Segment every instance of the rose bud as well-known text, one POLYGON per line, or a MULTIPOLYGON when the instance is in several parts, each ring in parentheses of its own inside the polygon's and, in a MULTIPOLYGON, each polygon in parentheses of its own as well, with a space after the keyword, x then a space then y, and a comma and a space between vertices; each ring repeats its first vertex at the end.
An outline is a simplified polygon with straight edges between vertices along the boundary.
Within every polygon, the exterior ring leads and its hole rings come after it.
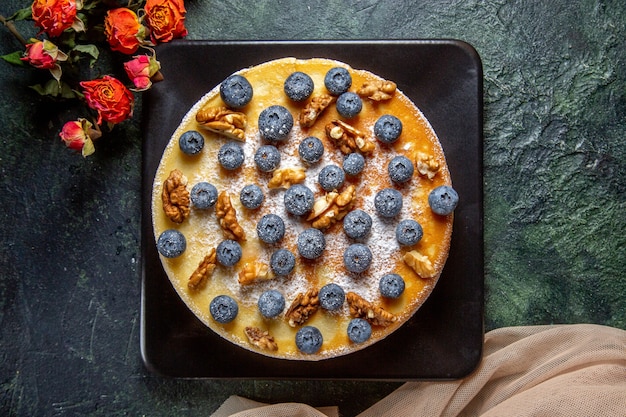
POLYGON ((133 57, 133 59, 125 63, 124 66, 126 72, 129 78, 133 83, 138 91, 148 90, 152 85, 152 81, 160 81, 162 78, 159 73, 160 67, 160 63, 156 60, 154 56, 141 55, 133 57))
POLYGON ((80 118, 76 121, 68 121, 63 127, 59 135, 68 148, 81 152, 84 157, 91 155, 95 150, 93 142, 101 136, 101 131, 94 129, 92 123, 83 118, 80 118))
POLYGON ((36 41, 27 45, 26 46, 25 56, 20 59, 26 61, 35 68, 42 69, 48 69, 57 81, 61 79, 61 68, 58 62, 62 62, 67 60, 68 56, 63 52, 53 43, 47 40, 42 41, 36 41))

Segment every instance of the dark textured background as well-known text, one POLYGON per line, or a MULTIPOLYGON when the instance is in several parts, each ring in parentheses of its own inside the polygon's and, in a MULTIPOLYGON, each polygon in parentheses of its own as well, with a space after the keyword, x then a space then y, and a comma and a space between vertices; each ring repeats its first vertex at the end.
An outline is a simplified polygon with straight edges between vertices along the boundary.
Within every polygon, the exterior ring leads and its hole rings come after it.
MULTIPOLYGON (((588 322, 626 328, 626 144, 626 5, 622 0, 532 1, 256 1, 187 0, 189 39, 340 39, 457 38, 471 43, 482 57, 484 73, 486 330, 513 325, 588 322)), ((354 415, 399 386, 393 382, 301 382, 168 380, 147 373, 139 355, 141 101, 132 120, 117 126, 113 134, 97 144, 97 152, 86 160, 66 150, 57 137, 61 124, 77 115, 71 104, 57 105, 41 99, 25 86, 40 82, 37 73, 0 62, 0 199, 0 412, 10 415, 208 415, 231 393, 266 401, 304 401, 316 405, 337 404, 345 415, 354 415)), ((0 55, 21 47, 6 30, 0 30, 0 55)), ((29 5, 29 1, 1 0, 0 13, 5 16, 29 5)), ((28 21, 18 26, 27 37, 37 34, 28 21)))

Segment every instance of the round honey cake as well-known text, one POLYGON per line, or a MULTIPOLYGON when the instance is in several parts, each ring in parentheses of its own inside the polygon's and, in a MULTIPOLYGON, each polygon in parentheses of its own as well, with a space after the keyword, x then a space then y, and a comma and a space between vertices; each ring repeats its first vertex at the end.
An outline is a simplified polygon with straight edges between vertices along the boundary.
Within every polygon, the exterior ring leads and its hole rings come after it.
POLYGON ((238 71, 207 93, 187 112, 165 149, 155 177, 152 201, 153 228, 162 265, 175 290, 193 313, 212 330, 234 344, 267 356, 296 360, 318 360, 349 354, 382 340, 413 316, 431 293, 441 273, 449 251, 454 209, 458 201, 438 138, 424 115, 397 87, 394 82, 334 60, 283 58, 238 71))

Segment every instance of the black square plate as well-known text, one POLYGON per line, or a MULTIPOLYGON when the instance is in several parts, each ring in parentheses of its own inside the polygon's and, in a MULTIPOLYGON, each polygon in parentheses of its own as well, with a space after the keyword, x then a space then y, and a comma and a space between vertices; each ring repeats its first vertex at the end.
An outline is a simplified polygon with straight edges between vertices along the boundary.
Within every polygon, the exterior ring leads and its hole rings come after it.
POLYGON ((392 41, 227 42, 183 41, 161 45, 157 51, 166 79, 152 88, 144 99, 142 211, 142 282, 141 351, 146 366, 154 372, 171 377, 202 378, 413 380, 460 378, 470 373, 481 360, 483 339, 483 222, 482 191, 482 68, 480 58, 472 47, 459 40, 399 40, 392 41), (442 144, 460 202, 456 210, 450 255, 442 275, 430 297, 410 320, 384 340, 353 354, 317 362, 294 361, 269 358, 234 345, 215 334, 192 314, 178 296, 161 267, 152 231, 150 205, 153 179, 164 148, 184 115, 195 102, 230 74, 240 69, 270 60, 289 56, 300 58, 323 57, 342 61, 358 69, 366 69, 398 84, 398 88, 414 101, 431 123, 442 144))

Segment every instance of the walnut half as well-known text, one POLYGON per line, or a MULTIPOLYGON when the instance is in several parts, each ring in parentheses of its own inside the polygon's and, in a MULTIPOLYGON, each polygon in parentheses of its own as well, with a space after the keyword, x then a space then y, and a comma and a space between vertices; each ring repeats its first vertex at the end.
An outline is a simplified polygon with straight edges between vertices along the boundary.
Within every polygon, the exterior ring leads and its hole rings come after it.
POLYGON ((218 196, 215 208, 216 215, 218 219, 224 235, 228 239, 242 241, 246 241, 245 232, 238 222, 235 208, 232 206, 229 194, 225 191, 222 191, 218 196))
POLYGON ((204 128, 208 130, 228 137, 240 141, 245 141, 245 133, 246 117, 244 113, 236 112, 224 107, 214 107, 206 106, 196 113, 196 121, 204 128))
POLYGON ((301 126, 306 127, 310 127, 314 124, 317 119, 326 108, 335 101, 335 97, 327 94, 321 94, 319 95, 313 96, 309 102, 301 111, 299 115, 299 122, 301 126))
POLYGON ((348 292, 346 295, 346 300, 349 306, 350 313, 353 317, 367 319, 372 325, 383 326, 387 326, 398 320, 396 316, 379 306, 374 305, 357 294, 353 292, 348 292))
POLYGON ((288 188, 295 184, 303 183, 306 177, 305 168, 301 167, 294 167, 292 168, 281 168, 274 170, 271 178, 268 183, 268 188, 272 189, 281 188, 288 188))
POLYGON ((304 293, 298 293, 285 314, 289 324, 291 327, 295 327, 304 323, 318 310, 319 306, 318 289, 311 289, 304 293))
POLYGON ((431 156, 421 152, 416 152, 415 157, 414 156, 416 168, 419 174, 426 177, 431 180, 435 177, 440 167, 439 163, 431 156))
POLYGON ((322 230, 327 228, 338 221, 342 220, 345 216, 353 207, 356 195, 356 187, 352 184, 340 193, 334 191, 326 194, 318 198, 314 203, 313 208, 306 221, 312 221, 312 227, 322 230))
POLYGON ((238 281, 240 285, 250 285, 256 282, 270 280, 274 278, 274 276, 270 269, 268 265, 262 262, 249 262, 251 263, 246 263, 238 275, 238 281))
POLYGON ((340 120, 334 120, 325 126, 326 136, 339 148, 342 153, 347 154, 357 151, 359 151, 364 154, 368 154, 375 150, 375 144, 371 141, 365 138, 365 136, 362 132, 350 125, 340 120))
POLYGON ((190 199, 189 192, 186 187, 188 181, 181 171, 175 169, 170 172, 168 177, 163 184, 162 193, 162 197, 163 209, 167 217, 172 221, 176 223, 182 223, 188 216, 190 212, 190 199))
POLYGON ((274 351, 278 350, 278 346, 273 337, 268 332, 255 327, 249 326, 245 328, 244 332, 248 340, 251 344, 260 348, 264 350, 274 351))
POLYGON ((431 278, 435 276, 436 272, 429 258, 416 250, 412 250, 412 251, 405 253, 403 259, 407 265, 411 267, 421 278, 431 278))
POLYGON ((357 92, 357 94, 362 97, 366 97, 374 101, 383 101, 391 99, 397 88, 397 85, 391 81, 381 80, 376 81, 364 83, 361 88, 357 92))
POLYGON ((198 289, 205 285, 206 282, 210 276, 213 272, 216 266, 216 252, 215 248, 211 248, 209 252, 203 259, 195 270, 190 277, 188 283, 188 288, 192 290, 198 289))

